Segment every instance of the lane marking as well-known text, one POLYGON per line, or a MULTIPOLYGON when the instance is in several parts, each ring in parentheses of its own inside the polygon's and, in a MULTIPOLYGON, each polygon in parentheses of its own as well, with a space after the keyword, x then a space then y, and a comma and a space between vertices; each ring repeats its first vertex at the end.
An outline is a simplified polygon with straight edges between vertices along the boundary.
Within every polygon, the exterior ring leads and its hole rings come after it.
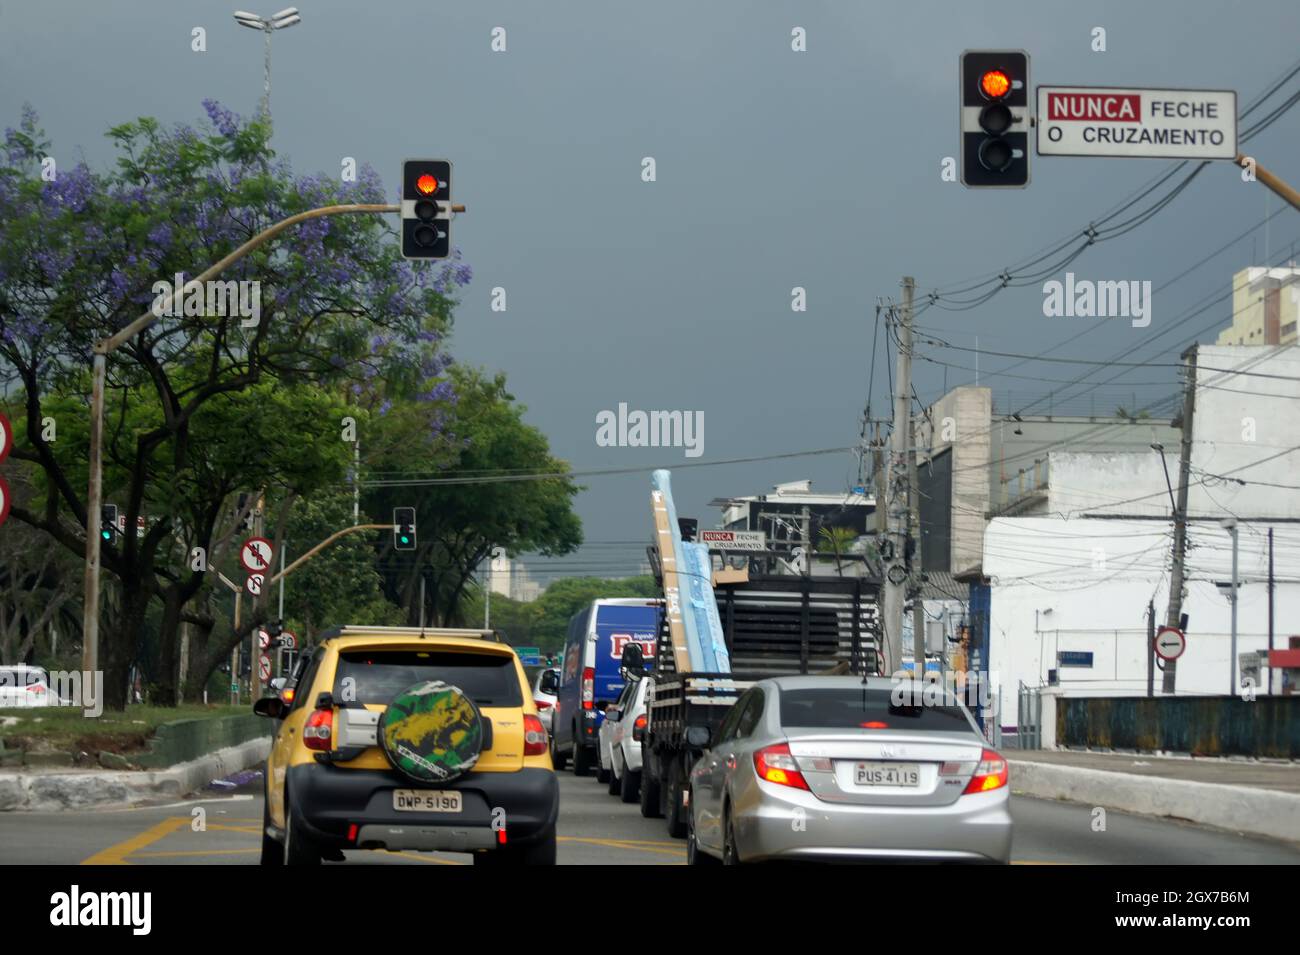
POLYGON ((127 856, 155 843, 181 828, 190 825, 190 817, 178 816, 167 818, 141 833, 96 853, 83 861, 80 865, 127 865, 127 856))
POLYGON ((186 850, 164 851, 145 851, 133 853, 135 858, 159 858, 247 854, 260 853, 260 848, 241 848, 237 849, 186 850))
POLYGON ((675 849, 659 848, 657 844, 639 845, 631 844, 625 840, 579 837, 558 837, 557 841, 564 843, 583 843, 628 851, 645 852, 668 855, 681 858, 686 852, 685 848, 675 849))
POLYGON ((143 805, 101 810, 105 814, 147 811, 177 808, 208 803, 216 803, 249 801, 254 799, 254 795, 231 795, 182 801, 159 805, 143 805))

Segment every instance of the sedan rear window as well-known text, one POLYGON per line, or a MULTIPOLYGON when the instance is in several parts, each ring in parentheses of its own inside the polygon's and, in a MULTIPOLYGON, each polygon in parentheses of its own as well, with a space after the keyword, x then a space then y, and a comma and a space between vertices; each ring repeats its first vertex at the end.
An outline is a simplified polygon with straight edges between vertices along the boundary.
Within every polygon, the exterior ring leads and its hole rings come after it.
POLYGON ((417 683, 438 680, 457 686, 480 706, 510 707, 523 705, 519 680, 511 657, 499 654, 416 651, 349 651, 341 654, 337 670, 334 693, 337 700, 351 699, 364 704, 387 704, 401 691, 417 683), (346 680, 355 681, 350 687, 346 680), (344 694, 349 688, 352 696, 344 694))
POLYGON ((891 688, 839 687, 831 688, 783 690, 780 695, 780 716, 782 727, 895 729, 946 732, 976 732, 963 709, 954 702, 949 705, 906 701, 905 705, 894 705, 891 688))

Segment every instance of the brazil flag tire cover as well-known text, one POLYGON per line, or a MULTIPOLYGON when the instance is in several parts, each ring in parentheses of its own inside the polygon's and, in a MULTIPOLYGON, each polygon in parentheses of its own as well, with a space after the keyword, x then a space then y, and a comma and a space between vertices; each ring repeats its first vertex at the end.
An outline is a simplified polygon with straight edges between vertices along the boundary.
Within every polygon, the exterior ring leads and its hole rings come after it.
POLYGON ((483 741, 483 729, 479 711, 471 699, 455 686, 435 680, 415 684, 398 693, 390 703, 379 721, 379 738, 382 749, 395 769, 417 782, 426 783, 449 782, 470 771, 478 761, 483 741))

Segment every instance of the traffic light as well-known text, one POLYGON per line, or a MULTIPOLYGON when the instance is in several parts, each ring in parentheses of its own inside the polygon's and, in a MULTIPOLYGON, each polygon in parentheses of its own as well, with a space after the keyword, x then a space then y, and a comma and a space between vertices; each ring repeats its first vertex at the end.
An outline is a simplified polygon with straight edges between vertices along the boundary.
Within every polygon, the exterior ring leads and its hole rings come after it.
POLYGON ((101 506, 101 515, 100 534, 102 542, 112 544, 116 542, 117 536, 117 519, 118 509, 116 505, 109 504, 101 506))
POLYGON ((406 160, 403 165, 402 222, 402 256, 408 259, 441 259, 450 256, 451 174, 451 162, 444 160, 406 160))
POLYGON ((963 184, 969 187, 1024 187, 1029 181, 1029 55, 1023 51, 967 51, 960 58, 961 175, 963 184))
POLYGON ((416 513, 414 507, 400 507, 394 509, 393 520, 394 550, 416 550, 416 513))

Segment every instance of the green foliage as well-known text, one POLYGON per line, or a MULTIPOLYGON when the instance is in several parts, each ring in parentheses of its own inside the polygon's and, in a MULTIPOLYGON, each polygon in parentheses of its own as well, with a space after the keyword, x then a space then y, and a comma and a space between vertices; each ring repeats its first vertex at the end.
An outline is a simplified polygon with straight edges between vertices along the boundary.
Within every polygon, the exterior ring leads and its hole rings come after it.
POLYGON ((562 578, 551 583, 536 602, 540 614, 531 632, 534 644, 547 652, 557 652, 562 649, 571 617, 596 598, 633 597, 657 598, 660 594, 653 577, 647 575, 620 579, 606 579, 594 577, 580 577, 562 578))

